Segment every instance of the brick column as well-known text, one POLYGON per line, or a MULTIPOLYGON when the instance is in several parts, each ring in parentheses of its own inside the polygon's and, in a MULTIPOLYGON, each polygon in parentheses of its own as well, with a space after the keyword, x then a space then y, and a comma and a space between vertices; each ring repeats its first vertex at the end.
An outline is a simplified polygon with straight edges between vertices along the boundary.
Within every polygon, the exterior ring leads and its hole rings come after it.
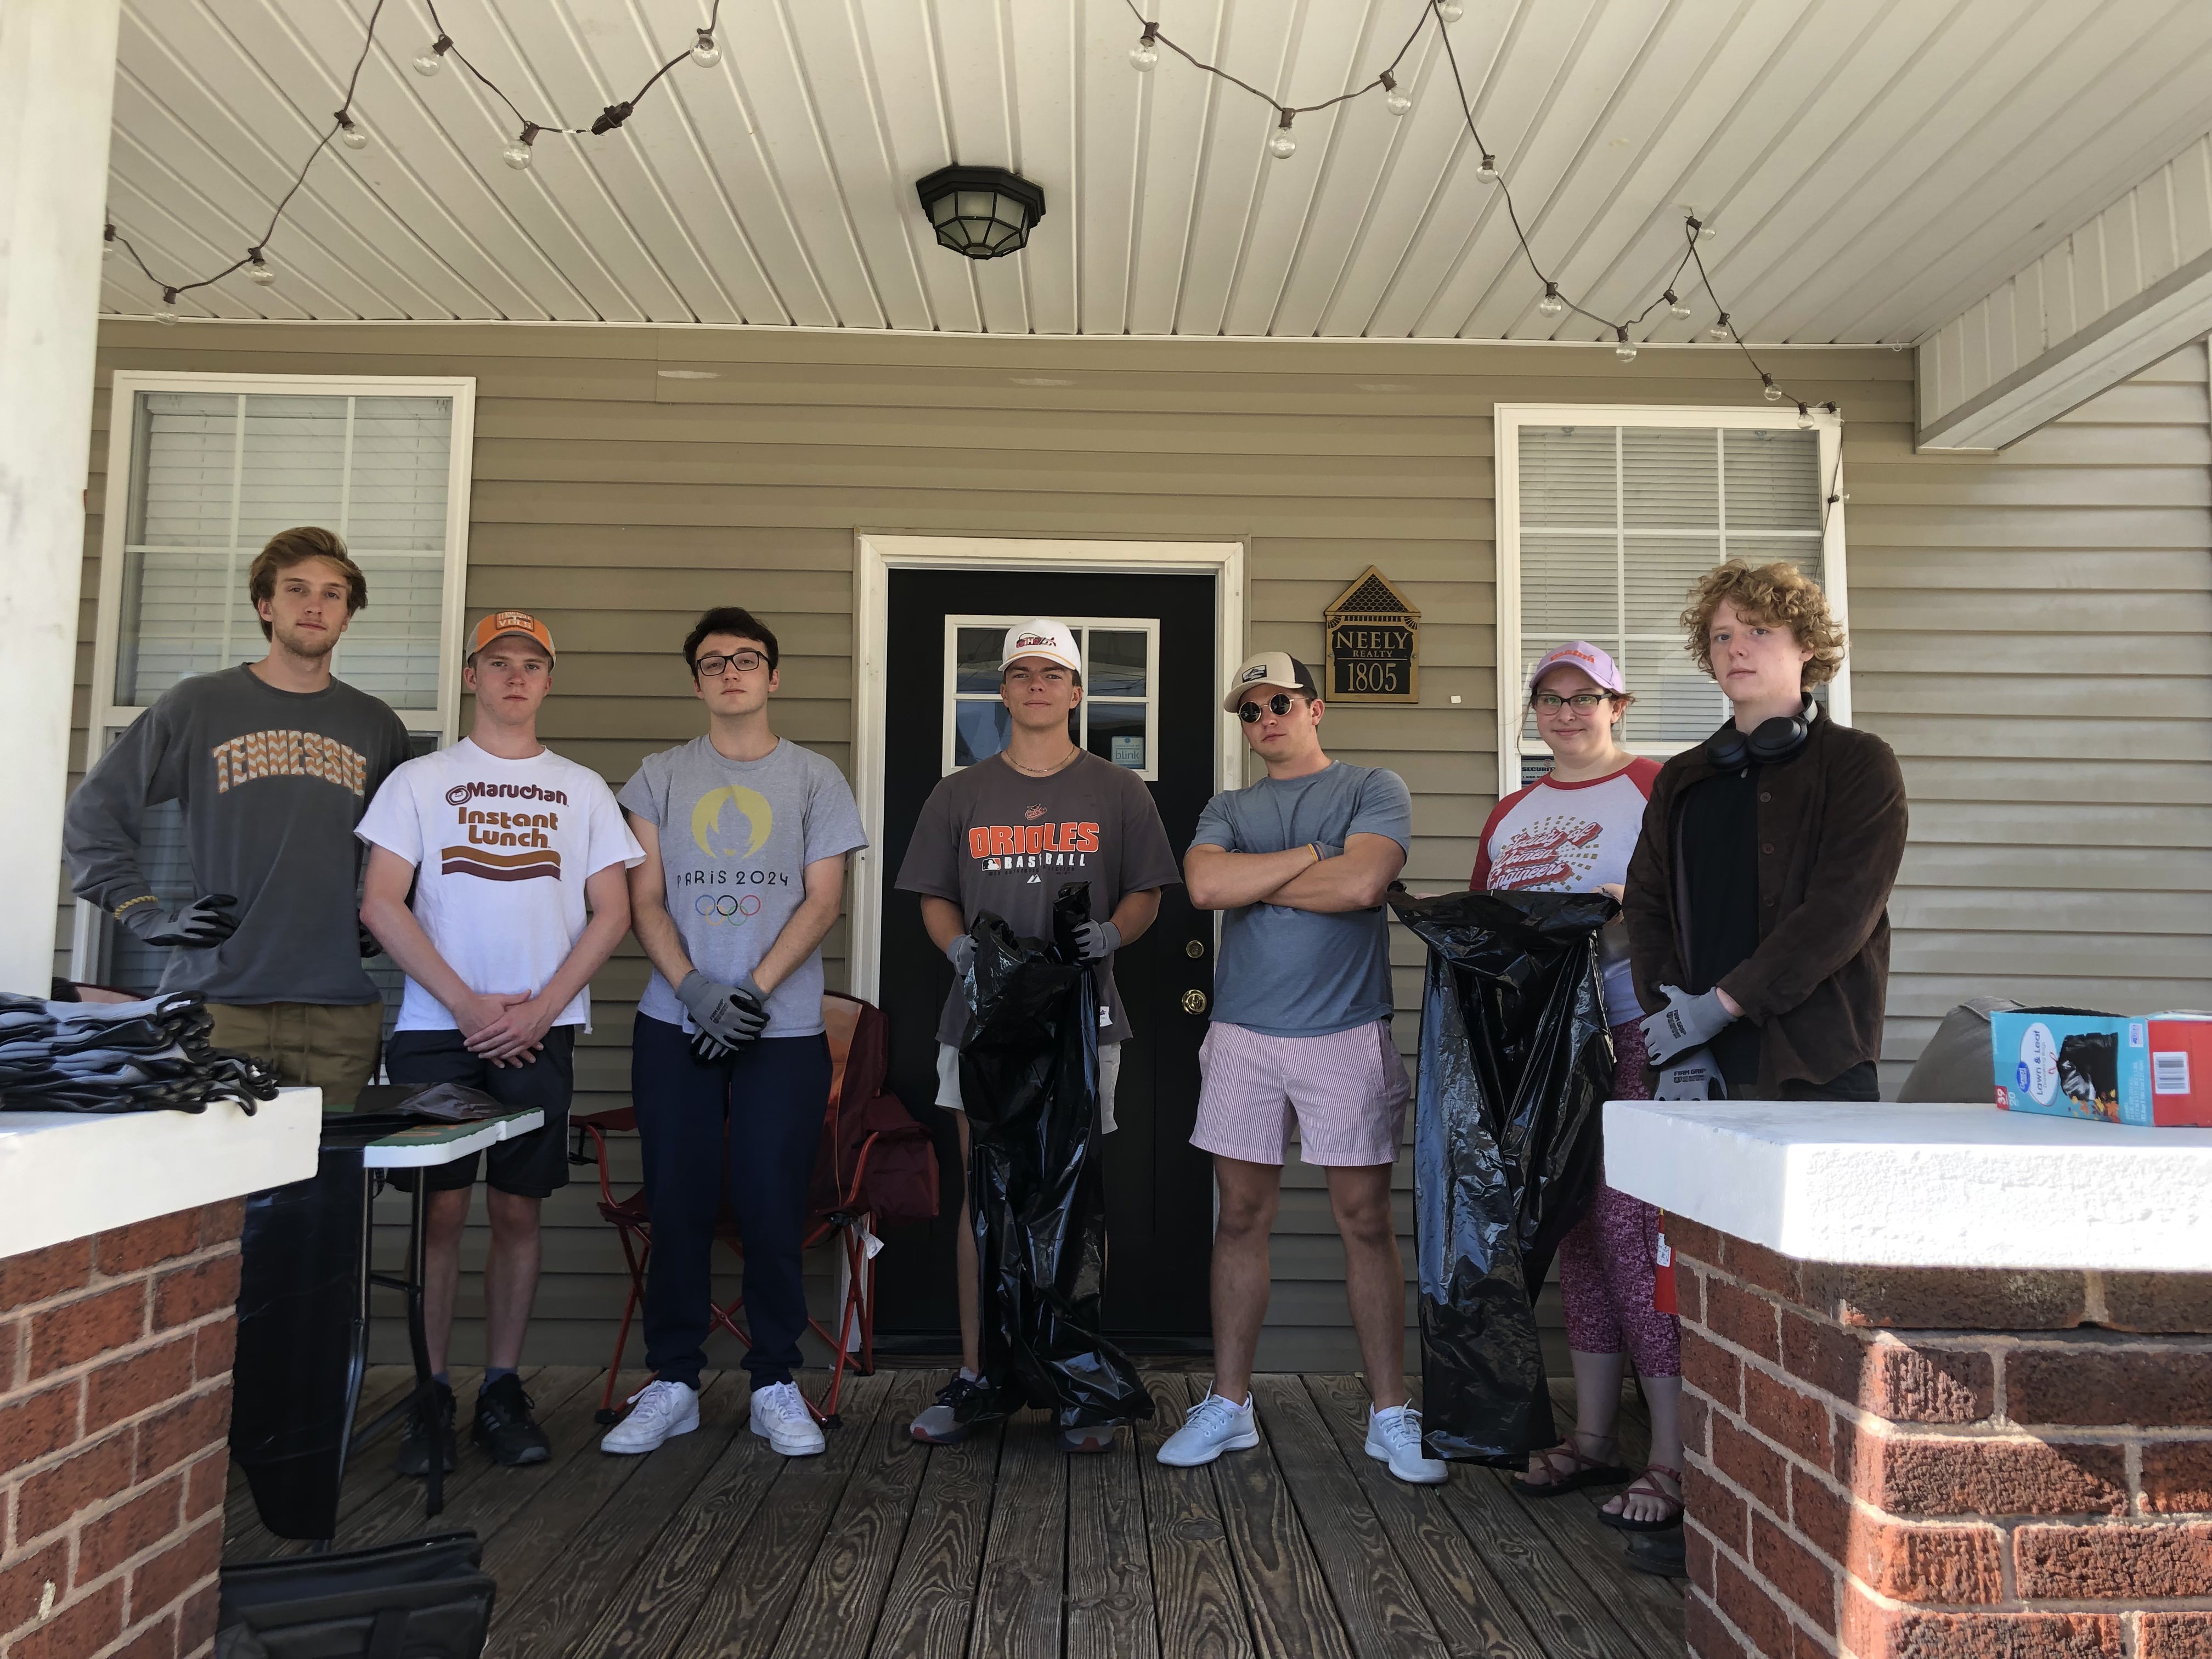
POLYGON ((0 1659, 194 1659, 212 1650, 221 1549, 243 1200, 177 1212, 0 1261, 0 1659))
POLYGON ((1689 1649, 1702 1659, 2212 1659, 2212 1276, 1849 1267, 1796 1261, 1708 1228, 1670 1217, 1683 1324, 1689 1649))

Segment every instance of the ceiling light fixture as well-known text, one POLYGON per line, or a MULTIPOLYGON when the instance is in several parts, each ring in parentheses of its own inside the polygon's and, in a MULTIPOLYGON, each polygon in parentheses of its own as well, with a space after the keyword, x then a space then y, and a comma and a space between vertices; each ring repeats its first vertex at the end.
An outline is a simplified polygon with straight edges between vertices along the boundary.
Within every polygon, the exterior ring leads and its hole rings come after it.
POLYGON ((1042 188, 1004 168, 953 165, 944 167, 917 182, 916 190, 924 210, 941 245, 973 259, 995 258, 1024 247, 1030 231, 1046 213, 1042 188))

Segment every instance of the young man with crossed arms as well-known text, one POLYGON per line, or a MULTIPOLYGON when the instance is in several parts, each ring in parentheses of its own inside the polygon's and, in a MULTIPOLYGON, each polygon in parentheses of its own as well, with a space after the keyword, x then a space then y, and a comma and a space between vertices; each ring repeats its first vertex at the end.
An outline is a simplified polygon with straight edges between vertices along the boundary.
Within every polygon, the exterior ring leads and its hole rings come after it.
POLYGON ((1332 1211, 1345 1247, 1346 1291, 1372 1401, 1364 1449, 1401 1480, 1422 1485, 1444 1481, 1447 1465, 1424 1454, 1419 1412, 1410 1404, 1403 1377, 1404 1281, 1390 1204, 1390 1174, 1400 1145, 1410 1085, 1389 1030, 1392 1003, 1384 894, 1404 865, 1411 839, 1411 795, 1395 773, 1333 762, 1320 745, 1324 707, 1308 667, 1285 652, 1262 652, 1240 668, 1224 700, 1267 774, 1246 788, 1216 794, 1202 814, 1184 866, 1193 904, 1224 913, 1211 1024, 1200 1055, 1201 1091, 1192 1144, 1213 1154, 1219 1203, 1212 1264, 1216 1373, 1211 1390, 1158 1452, 1162 1463, 1190 1468, 1260 1443, 1249 1382, 1270 1290, 1268 1249, 1291 1116, 1299 1125, 1302 1161, 1326 1168, 1332 1211))

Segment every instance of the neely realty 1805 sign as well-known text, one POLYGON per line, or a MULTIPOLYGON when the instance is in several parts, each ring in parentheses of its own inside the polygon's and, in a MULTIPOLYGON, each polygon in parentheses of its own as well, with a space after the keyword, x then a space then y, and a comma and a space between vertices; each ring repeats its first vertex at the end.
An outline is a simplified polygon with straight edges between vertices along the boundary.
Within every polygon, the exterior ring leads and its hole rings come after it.
POLYGON ((1417 702, 1419 611, 1371 565, 1325 611, 1326 657, 1323 697, 1332 702, 1417 702))

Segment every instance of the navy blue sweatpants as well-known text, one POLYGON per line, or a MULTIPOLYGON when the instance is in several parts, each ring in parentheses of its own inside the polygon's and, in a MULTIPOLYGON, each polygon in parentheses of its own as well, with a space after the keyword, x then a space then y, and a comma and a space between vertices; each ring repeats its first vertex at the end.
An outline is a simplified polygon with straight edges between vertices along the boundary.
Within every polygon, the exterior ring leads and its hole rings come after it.
POLYGON ((639 1014, 633 1032, 633 1089, 653 1236, 643 1315, 647 1364, 659 1378, 697 1386, 705 1359, 715 1227, 726 1182, 744 1247, 744 1322, 753 1340, 744 1362, 757 1389, 787 1382, 801 1360, 799 1340, 807 1325, 801 1266, 806 1198, 826 1111, 832 1066, 825 1036, 760 1039, 738 1051, 732 1063, 712 1066, 694 1060, 682 1027, 639 1014))

